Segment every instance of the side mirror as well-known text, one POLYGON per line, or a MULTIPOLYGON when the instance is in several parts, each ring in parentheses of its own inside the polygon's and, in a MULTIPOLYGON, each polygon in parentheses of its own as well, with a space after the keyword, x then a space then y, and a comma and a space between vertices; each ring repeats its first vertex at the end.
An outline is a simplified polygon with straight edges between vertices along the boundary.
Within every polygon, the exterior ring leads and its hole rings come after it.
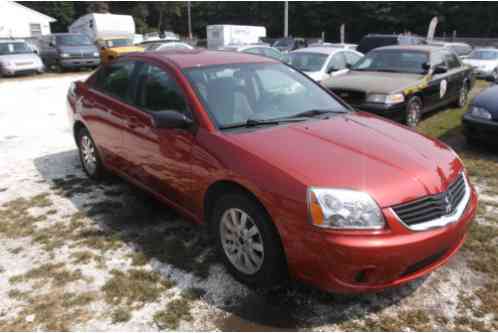
POLYGON ((422 65, 422 69, 426 72, 429 72, 431 68, 430 63, 426 62, 422 65))
POLYGON ((49 46, 51 47, 55 47, 56 46, 54 42, 49 42, 49 46))
POLYGON ((346 69, 348 69, 348 70, 352 68, 352 64, 348 63, 346 65, 346 69))
POLYGON ((194 122, 189 118, 180 112, 171 110, 161 111, 153 113, 152 114, 154 121, 154 126, 157 128, 171 129, 176 128, 186 128, 190 127, 194 122))
POLYGON ((434 74, 443 74, 447 72, 448 70, 447 66, 443 65, 437 65, 434 69, 434 74))
POLYGON ((327 74, 330 74, 336 71, 338 71, 338 69, 334 67, 331 67, 327 69, 327 74))

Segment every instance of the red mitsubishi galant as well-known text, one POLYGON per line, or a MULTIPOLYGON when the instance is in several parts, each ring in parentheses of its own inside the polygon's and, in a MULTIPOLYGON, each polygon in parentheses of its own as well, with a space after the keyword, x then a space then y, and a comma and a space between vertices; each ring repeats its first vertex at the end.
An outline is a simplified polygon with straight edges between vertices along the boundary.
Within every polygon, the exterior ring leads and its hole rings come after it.
POLYGON ((443 143, 430 139, 404 127, 369 114, 355 111, 327 90, 293 68, 272 59, 242 53, 176 50, 126 55, 102 67, 87 80, 73 84, 68 92, 69 114, 84 170, 91 178, 99 178, 108 170, 123 177, 147 191, 195 222, 207 224, 214 237, 220 255, 230 272, 239 280, 254 286, 272 286, 289 275, 329 291, 349 293, 375 291, 407 282, 430 272, 445 263, 461 247, 470 223, 476 213, 477 197, 458 156, 443 143))

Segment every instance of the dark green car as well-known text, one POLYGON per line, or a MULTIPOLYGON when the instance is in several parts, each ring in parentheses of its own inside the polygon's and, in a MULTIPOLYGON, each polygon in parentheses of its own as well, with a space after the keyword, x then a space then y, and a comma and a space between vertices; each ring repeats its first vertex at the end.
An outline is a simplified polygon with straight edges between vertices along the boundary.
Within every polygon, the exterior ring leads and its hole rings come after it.
POLYGON ((474 83, 473 71, 469 66, 462 64, 458 57, 452 52, 442 47, 423 45, 415 46, 391 46, 374 49, 357 63, 351 67, 347 74, 332 78, 322 83, 330 90, 355 108, 403 122, 412 127, 416 126, 423 113, 451 104, 461 108, 467 103, 468 95, 474 83))

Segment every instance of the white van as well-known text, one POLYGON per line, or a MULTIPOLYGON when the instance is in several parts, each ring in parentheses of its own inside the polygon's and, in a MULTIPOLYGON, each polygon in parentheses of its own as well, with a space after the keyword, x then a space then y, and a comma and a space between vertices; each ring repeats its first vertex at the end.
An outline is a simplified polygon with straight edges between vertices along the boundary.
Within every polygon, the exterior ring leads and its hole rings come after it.
POLYGON ((102 14, 98 13, 91 13, 81 17, 71 24, 68 29, 70 33, 82 33, 88 36, 93 41, 102 38, 107 38, 113 36, 129 36, 133 37, 135 34, 135 23, 133 17, 129 15, 119 15, 107 13, 102 14))
POLYGON ((207 41, 207 45, 208 49, 217 49, 222 48, 231 44, 234 45, 241 45, 258 43, 262 37, 266 37, 266 28, 261 26, 251 26, 229 25, 211 25, 206 27, 207 41))

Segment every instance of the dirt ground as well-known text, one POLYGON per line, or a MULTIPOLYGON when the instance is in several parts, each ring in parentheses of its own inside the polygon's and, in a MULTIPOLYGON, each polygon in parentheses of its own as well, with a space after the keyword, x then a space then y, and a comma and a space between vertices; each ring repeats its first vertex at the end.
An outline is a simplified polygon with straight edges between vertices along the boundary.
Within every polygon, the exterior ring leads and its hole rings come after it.
MULTIPOLYGON (((405 286, 378 294, 349 297, 324 293, 294 282, 273 291, 250 290, 232 279, 219 262, 201 228, 184 221, 172 210, 160 204, 146 194, 117 178, 98 183, 88 180, 81 170, 73 138, 67 123, 65 97, 70 82, 87 77, 87 72, 0 80, 0 330, 230 330, 374 330, 498 330, 498 152, 489 149, 467 146, 461 136, 459 119, 464 110, 452 109, 431 114, 420 126, 420 131, 449 142, 463 159, 481 198, 479 214, 463 249, 445 266, 426 277, 405 286)), ((474 92, 486 86, 481 83, 474 92)))

